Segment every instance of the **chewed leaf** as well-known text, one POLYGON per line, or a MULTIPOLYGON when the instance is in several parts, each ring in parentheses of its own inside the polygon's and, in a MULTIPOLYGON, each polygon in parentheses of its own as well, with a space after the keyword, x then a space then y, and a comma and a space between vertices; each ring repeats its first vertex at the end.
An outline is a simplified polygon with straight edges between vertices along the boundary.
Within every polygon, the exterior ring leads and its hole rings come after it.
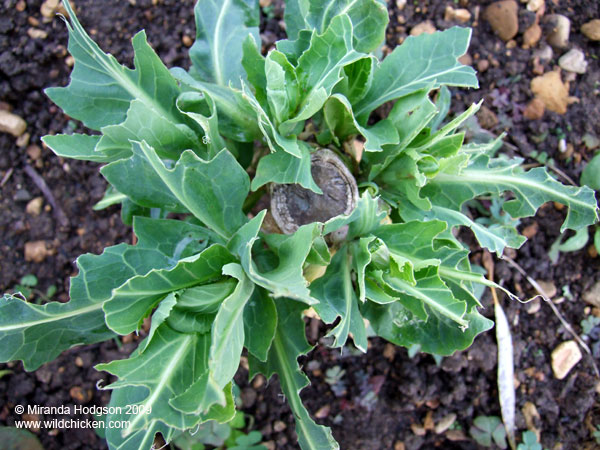
POLYGON ((132 278, 115 290, 103 306, 106 318, 106 322, 111 329, 122 335, 138 330, 142 318, 146 317, 152 309, 171 292, 213 281, 221 276, 223 266, 235 261, 226 249, 219 245, 213 245, 197 255, 179 260, 173 267, 161 269, 154 269, 144 275, 140 275, 132 278))
POLYGON ((365 326, 358 308, 358 300, 352 284, 350 259, 351 255, 348 248, 344 247, 335 254, 324 275, 316 280, 311 285, 311 294, 320 301, 314 308, 325 323, 332 323, 340 316, 340 322, 328 333, 335 338, 333 347, 344 347, 351 332, 356 347, 366 352, 367 348, 367 336, 365 326))
POLYGON ((486 155, 475 159, 464 169, 457 173, 441 173, 434 178, 420 191, 438 205, 458 210, 465 201, 486 193, 492 193, 499 195, 507 191, 512 192, 516 198, 505 203, 503 209, 514 218, 532 216, 542 204, 548 201, 556 201, 569 207, 567 216, 560 230, 570 229, 577 230, 592 224, 598 220, 598 208, 593 191, 586 186, 578 187, 565 186, 552 178, 545 169, 541 167, 525 171, 520 167, 521 160, 490 159, 486 155))
POLYGON ((154 269, 161 269, 171 265, 174 257, 188 256, 187 250, 198 251, 203 248, 209 235, 203 228, 173 220, 151 220, 137 218, 134 228, 139 238, 138 246, 121 244, 107 248, 101 255, 85 254, 77 259, 79 274, 71 280, 70 299, 68 303, 50 302, 42 306, 26 302, 19 298, 7 295, 0 299, 0 361, 8 361, 18 359, 23 360, 26 370, 32 370, 55 358, 63 351, 73 346, 107 340, 115 335, 106 325, 102 306, 113 295, 111 291, 135 276, 142 276, 154 269), (194 238, 186 240, 186 235, 194 238), (204 245, 198 242, 204 240, 204 245))
POLYGON ((468 328, 462 329, 453 321, 431 309, 427 321, 420 320, 412 313, 398 302, 386 304, 377 304, 369 301, 360 309, 364 317, 368 319, 378 335, 395 344, 407 347, 418 344, 423 352, 441 355, 450 355, 458 350, 462 350, 471 345, 475 337, 482 332, 489 330, 494 325, 491 321, 481 315, 474 308, 464 315, 464 320, 468 322, 468 328))
POLYGON ((125 119, 131 100, 136 99, 143 101, 146 107, 176 123, 181 122, 175 106, 174 100, 180 92, 179 86, 147 42, 145 32, 140 32, 133 39, 135 71, 119 64, 114 57, 103 52, 83 29, 69 3, 65 0, 64 4, 70 18, 69 29, 69 50, 75 59, 75 64, 69 86, 65 88, 48 88, 45 93, 69 115, 81 121, 90 128, 98 130, 107 125, 114 125, 120 123, 125 119))
POLYGON ((474 71, 471 67, 463 65, 456 60, 467 51, 471 35, 471 29, 454 27, 444 31, 431 34, 425 34, 415 37, 409 37, 388 56, 384 60, 376 70, 371 88, 367 94, 356 107, 356 116, 364 123, 370 112, 384 103, 410 94, 433 83, 432 89, 445 85, 467 87, 478 87, 478 82, 474 71))
POLYGON ((330 429, 315 423, 302 403, 299 393, 309 382, 308 378, 303 374, 298 365, 297 358, 312 350, 305 337, 305 325, 302 319, 302 312, 304 308, 301 304, 287 299, 281 299, 276 302, 278 319, 277 330, 266 361, 262 362, 252 357, 249 358, 250 368, 250 379, 259 373, 263 373, 268 379, 277 374, 283 391, 295 416, 296 424, 296 430, 301 448, 307 450, 316 450, 327 449, 336 450, 340 448, 333 438, 330 429))

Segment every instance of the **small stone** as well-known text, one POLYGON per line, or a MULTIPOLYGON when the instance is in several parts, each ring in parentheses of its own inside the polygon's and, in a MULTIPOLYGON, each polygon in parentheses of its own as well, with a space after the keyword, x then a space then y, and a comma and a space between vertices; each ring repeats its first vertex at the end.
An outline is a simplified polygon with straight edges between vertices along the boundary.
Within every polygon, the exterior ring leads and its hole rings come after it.
POLYGON ((490 65, 488 60, 486 59, 481 59, 483 60, 479 60, 477 64, 477 70, 482 73, 488 70, 489 66, 490 65))
POLYGON ((469 441, 470 439, 465 435, 464 431, 460 430, 449 430, 445 433, 445 437, 450 441, 456 442, 459 441, 469 441))
POLYGON ((331 409, 330 405, 327 404, 320 408, 315 412, 315 418, 320 419, 322 419, 328 417, 331 409))
POLYGON ((40 420, 40 416, 37 414, 28 414, 26 413, 21 415, 22 419, 27 422, 25 423, 28 425, 28 429, 36 433, 40 431, 40 428, 36 426, 40 420))
POLYGON ((243 406, 245 408, 250 408, 255 404, 257 396, 257 392, 253 389, 248 387, 243 389, 240 395, 242 400, 243 406))
POLYGON ((410 425, 410 427, 414 435, 415 434, 417 436, 425 436, 426 432, 425 428, 423 426, 414 423, 410 425))
POLYGON ((23 0, 19 0, 16 5, 15 8, 18 12, 23 12, 26 8, 26 2, 23 0))
POLYGON ((183 35, 182 40, 183 45, 187 47, 191 47, 193 45, 193 41, 191 37, 187 35, 183 35))
POLYGON ((518 5, 516 1, 512 0, 502 0, 489 5, 485 10, 484 17, 490 24, 495 33, 503 40, 507 41, 515 37, 518 31, 518 5))
POLYGON ((583 294, 583 300, 587 303, 600 308, 600 281, 595 283, 592 287, 583 294))
POLYGON ((24 133, 16 139, 16 144, 19 148, 23 148, 27 146, 29 143, 31 135, 28 132, 24 133))
POLYGON ((470 66, 473 64, 473 60, 470 54, 469 53, 465 53, 465 54, 458 58, 458 60, 461 64, 465 65, 470 66))
POLYGON ((43 17, 47 19, 53 19, 60 6, 60 0, 47 0, 40 6, 40 11, 43 17))
POLYGON ((27 202, 32 199, 32 197, 30 193, 25 189, 19 189, 15 194, 12 199, 16 202, 27 202))
POLYGON ((5 110, 0 110, 0 132, 3 132, 11 134, 15 137, 21 136, 26 130, 27 124, 21 117, 15 114, 9 112, 5 110))
POLYGON ((551 299, 557 295, 558 291, 554 283, 550 281, 540 280, 536 280, 537 283, 547 296, 547 297, 551 299))
POLYGON ((260 375, 255 376, 252 382, 252 385, 254 389, 258 389, 262 387, 264 385, 265 381, 265 380, 264 376, 260 375))
POLYGON ((72 55, 68 55, 65 59, 65 64, 69 67, 73 67, 75 63, 75 60, 73 56, 72 55))
POLYGON ((275 422, 273 428, 275 432, 280 432, 284 431, 287 427, 287 426, 284 421, 279 420, 275 422))
POLYGON ((526 310, 528 314, 532 315, 537 313, 541 308, 541 302, 540 298, 535 298, 535 299, 527 303, 526 310))
POLYGON ((537 120, 541 119, 544 113, 545 109, 544 102, 538 98, 534 98, 526 107, 522 115, 529 120, 537 120))
POLYGON ((581 27, 581 32, 588 38, 595 41, 600 41, 600 19, 595 19, 589 22, 588 22, 581 27))
POLYGON ((436 32, 437 31, 432 21, 428 20, 425 21, 415 25, 411 30, 409 35, 416 36, 426 33, 424 34, 432 34, 436 32))
POLYGON ((264 8, 272 5, 272 0, 259 0, 259 3, 260 7, 264 8))
POLYGON ((41 197, 36 197, 28 202, 26 206, 26 213, 30 215, 35 217, 40 215, 42 209, 43 203, 43 198, 41 197))
POLYGON ((394 450, 406 450, 405 444, 401 441, 396 441, 394 444, 394 450))
POLYGON ((448 430, 456 420, 457 416, 455 413, 450 413, 441 419, 435 426, 434 430, 436 434, 441 434, 448 430))
POLYGON ((527 4, 527 9, 530 11, 535 12, 545 5, 545 0, 529 0, 527 4))
POLYGON ((481 127, 487 130, 494 128, 499 122, 499 121, 495 113, 488 108, 484 104, 477 114, 477 118, 481 127))
POLYGON ((394 345, 389 343, 386 343, 383 353, 384 358, 388 359, 389 361, 393 361, 395 356, 396 349, 394 345))
POLYGON ((452 8, 451 6, 447 6, 445 10, 444 20, 449 21, 457 21, 463 23, 468 22, 471 18, 471 14, 468 10, 463 8, 457 9, 452 8))
POLYGON ((558 14, 551 14, 544 17, 544 23, 549 24, 550 26, 550 30, 546 38, 550 45, 556 48, 565 48, 568 44, 570 32, 570 20, 566 16, 558 14))
POLYGON ((539 442, 539 430, 536 425, 541 421, 541 418, 534 403, 530 402, 526 402, 523 406, 521 410, 525 419, 526 425, 527 425, 527 429, 532 430, 536 433, 539 442))
POLYGON ((588 64, 582 51, 577 49, 572 49, 560 57, 558 62, 560 67, 564 70, 575 73, 582 74, 586 73, 588 64))
POLYGON ((533 54, 533 58, 537 58, 541 61, 550 61, 553 57, 553 51, 550 45, 545 45, 539 49, 535 50, 533 54))
POLYGON ((30 28, 27 30, 27 34, 33 39, 46 39, 48 35, 49 34, 45 31, 40 29, 34 28, 30 28))
POLYGON ((79 356, 78 355, 75 359, 75 365, 78 367, 82 367, 84 366, 84 362, 82 358, 79 356))
POLYGON ((523 48, 528 49, 535 46, 541 38, 542 34, 542 30, 538 23, 534 23, 524 32, 523 37, 523 48))
POLYGON ((31 261, 36 263, 40 263, 44 261, 46 257, 53 254, 53 251, 47 249, 45 241, 41 240, 37 241, 33 241, 25 243, 24 255, 25 261, 31 261))
POLYGON ((554 349, 551 355, 551 363, 554 375, 558 379, 564 379, 573 367, 581 360, 582 355, 577 343, 573 340, 561 343, 554 349))
POLYGON ((537 222, 533 222, 533 223, 527 226, 522 230, 521 234, 527 238, 528 239, 530 239, 534 237, 537 233, 539 229, 539 226, 537 222))
POLYGON ((73 386, 69 391, 70 396, 76 401, 81 404, 87 403, 92 398, 91 391, 87 390, 85 390, 81 387, 77 386, 73 386))
POLYGON ((34 161, 38 160, 41 156, 41 148, 37 145, 33 144, 29 146, 28 146, 26 150, 27 155, 34 161))
POLYGON ((396 6, 399 11, 403 10, 406 5, 407 1, 408 0, 396 0, 396 6))

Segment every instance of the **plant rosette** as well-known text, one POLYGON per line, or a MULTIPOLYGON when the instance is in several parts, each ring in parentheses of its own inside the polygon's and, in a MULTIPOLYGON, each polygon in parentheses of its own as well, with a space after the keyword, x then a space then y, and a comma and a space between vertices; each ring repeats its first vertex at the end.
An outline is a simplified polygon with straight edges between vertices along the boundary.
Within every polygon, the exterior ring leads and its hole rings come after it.
POLYGON ((477 88, 475 70, 458 62, 467 49, 472 31, 459 27, 407 39, 382 60, 379 56, 388 20, 385 2, 378 0, 287 0, 285 22, 288 37, 263 56, 260 51, 258 0, 198 1, 195 8, 196 40, 189 52, 192 69, 166 68, 149 45, 143 31, 133 37, 134 69, 127 68, 102 51, 84 30, 67 0, 69 50, 75 61, 69 85, 45 91, 64 112, 97 133, 47 135, 42 141, 59 156, 97 162, 110 187, 96 209, 120 203, 124 222, 133 226, 138 244, 111 246, 100 255, 86 254, 77 258, 78 275, 71 279, 70 302, 35 305, 7 293, 0 301, 0 361, 22 360, 26 370, 34 370, 69 348, 139 331, 145 318, 151 317, 150 330, 129 358, 95 366, 116 376, 110 406, 139 405, 140 414, 111 413, 105 420, 129 420, 125 430, 106 429, 110 449, 150 449, 158 432, 167 443, 206 421, 229 422, 235 414, 232 384, 243 348, 247 350, 250 375, 277 376, 294 415, 299 444, 302 449, 338 449, 330 429, 313 422, 298 393, 309 383, 296 359, 309 351, 302 313, 311 306, 331 329, 332 347, 346 346, 350 336, 358 350, 367 351, 367 320, 373 332, 392 343, 444 356, 468 347, 478 334, 491 328, 493 323, 479 313, 478 286, 498 286, 470 267, 467 248, 452 232, 458 227, 470 227, 481 246, 500 256, 506 247, 517 248, 526 240, 514 229, 517 218, 533 215, 544 202, 557 201, 569 207, 562 229, 580 230, 599 219, 593 190, 561 185, 542 168, 523 170, 520 160, 495 155, 502 140, 465 143, 461 125, 479 109, 479 103, 451 120, 446 117, 450 100, 448 86, 477 88), (465 203, 484 195, 502 204, 504 221, 483 223, 472 218, 465 203), (375 110, 392 101, 391 112, 381 119, 375 110))

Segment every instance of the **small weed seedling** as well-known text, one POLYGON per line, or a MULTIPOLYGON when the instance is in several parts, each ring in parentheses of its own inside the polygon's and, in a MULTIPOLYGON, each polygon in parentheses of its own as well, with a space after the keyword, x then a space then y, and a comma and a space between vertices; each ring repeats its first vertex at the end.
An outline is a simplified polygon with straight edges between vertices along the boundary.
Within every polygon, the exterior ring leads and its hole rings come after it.
POLYGON ((594 190, 561 185, 542 167, 524 170, 521 159, 495 156, 501 138, 484 143, 465 143, 461 126, 478 111, 479 103, 453 118, 446 118, 450 97, 446 86, 478 87, 475 71, 457 61, 467 50, 472 31, 459 27, 409 38, 383 59, 379 56, 389 18, 385 2, 378 0, 286 0, 285 27, 288 35, 263 57, 260 50, 258 0, 198 0, 195 9, 196 41, 190 49, 191 69, 166 69, 141 32, 133 37, 134 69, 129 69, 101 50, 85 31, 67 0, 69 48, 75 62, 69 86, 47 89, 46 94, 67 114, 95 132, 46 136, 42 141, 59 156, 97 162, 110 186, 98 208, 120 203, 124 222, 132 225, 138 244, 107 247, 101 255, 86 254, 77 258, 78 275, 70 280, 70 302, 35 305, 7 293, 0 301, 0 361, 22 360, 26 370, 34 370, 75 345, 89 344, 140 331, 144 319, 151 317, 150 330, 129 358, 95 366, 115 376, 107 421, 129 420, 126 430, 106 428, 106 438, 110 449, 150 449, 158 432, 168 444, 207 421, 226 423, 236 416, 231 385, 245 347, 251 378, 262 372, 267 379, 276 374, 295 418, 299 445, 304 449, 338 449, 330 429, 313 422, 298 393, 309 383, 296 359, 312 350, 305 337, 304 311, 311 307, 330 328, 331 346, 341 349, 351 337, 358 350, 367 351, 367 318, 374 333, 395 344, 442 356, 467 348, 478 334, 492 328, 492 322, 480 314, 476 286, 500 287, 470 267, 467 248, 452 232, 458 227, 470 227, 481 246, 500 256, 506 247, 518 248, 525 240, 510 223, 533 213, 546 201, 562 202, 569 209, 561 229, 581 230, 598 220, 594 190), (475 222, 464 204, 481 196, 503 209, 502 221, 475 222), (128 414, 125 405, 136 405, 135 414, 128 414), (439 88, 436 104, 430 99, 439 88))

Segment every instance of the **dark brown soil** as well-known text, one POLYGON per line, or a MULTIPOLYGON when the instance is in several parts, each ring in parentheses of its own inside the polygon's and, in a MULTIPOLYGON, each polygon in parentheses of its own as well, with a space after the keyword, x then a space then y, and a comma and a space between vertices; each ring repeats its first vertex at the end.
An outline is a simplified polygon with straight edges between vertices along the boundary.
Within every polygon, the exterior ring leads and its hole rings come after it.
MULTIPOLYGON (((368 355, 359 355, 346 348, 343 354, 321 346, 301 362, 314 384, 301 393, 313 415, 318 412, 320 422, 331 427, 342 448, 356 450, 454 448, 478 448, 467 432, 477 415, 500 415, 496 383, 496 345, 493 331, 479 337, 469 350, 444 359, 438 366, 431 356, 419 355, 410 358, 405 348, 392 351, 381 339, 371 339, 368 355), (452 430, 441 434, 420 428, 454 413, 458 418, 452 430), (346 371, 339 384, 331 385, 325 381, 326 370, 337 367, 346 371)), ((8 179, 1 188, 0 211, 1 252, 0 291, 11 290, 27 273, 37 275, 39 291, 56 284, 58 301, 67 301, 68 278, 74 273, 76 256, 86 252, 99 253, 104 246, 131 241, 131 229, 121 224, 118 208, 95 212, 90 207, 103 196, 105 184, 94 164, 56 158, 47 148, 35 159, 9 135, 0 133, 0 179, 8 179), (46 182, 69 221, 60 226, 53 211, 46 207, 37 218, 24 212, 28 200, 43 195, 23 169, 29 163, 46 182), (24 260, 24 243, 43 239, 54 254, 38 264, 24 260)), ((528 85, 534 75, 532 53, 544 44, 544 39, 530 51, 520 48, 523 28, 531 20, 521 3, 521 27, 516 47, 508 49, 481 17, 475 26, 470 53, 475 67, 481 59, 489 60, 489 68, 479 75, 480 91, 454 91, 452 111, 457 112, 483 97, 488 111, 486 124, 492 133, 509 132, 505 152, 526 157, 534 150, 546 152, 560 170, 577 181, 585 160, 593 156, 581 142, 585 133, 596 133, 600 119, 598 46, 583 37, 578 28, 590 19, 600 18, 600 4, 591 0, 547 0, 547 13, 562 13, 572 20, 570 46, 582 49, 589 63, 587 72, 571 81, 571 94, 581 99, 563 115, 547 112, 541 120, 525 120, 522 112, 532 96, 528 85), (558 141, 564 136, 575 152, 567 159, 558 150, 558 141)), ((520 431, 527 428, 521 409, 526 402, 533 402, 540 416, 535 422, 546 448, 594 448, 591 426, 600 423, 600 407, 596 395, 596 380, 588 355, 561 382, 553 377, 549 354, 561 342, 571 338, 547 304, 531 315, 523 304, 503 302, 513 333, 517 381, 517 425, 520 431)), ((41 146, 40 136, 80 128, 50 103, 41 90, 46 87, 67 84, 70 69, 66 63, 67 32, 59 18, 45 24, 40 13, 41 0, 1 0, 3 11, 0 17, 0 102, 27 121, 31 145, 41 146), (32 39, 27 32, 33 27, 47 31, 46 39, 32 39)), ((97 381, 107 382, 107 376, 92 369, 95 364, 126 356, 137 345, 130 336, 119 340, 71 350, 34 373, 24 373, 21 364, 0 365, 13 371, 0 379, 0 425, 11 425, 22 417, 14 412, 15 405, 106 405, 108 392, 95 389, 97 381)), ((133 54, 127 39, 140 29, 146 28, 149 40, 168 66, 187 65, 183 35, 194 37, 193 0, 138 0, 134 2, 76 0, 79 19, 103 48, 124 62, 130 62, 133 54)), ((580 296, 600 279, 600 260, 584 250, 562 255, 558 265, 551 265, 547 251, 557 237, 565 212, 547 204, 534 219, 522 221, 522 228, 535 222, 539 231, 512 257, 534 278, 553 282, 560 298, 565 291, 573 294, 556 306, 579 333, 581 321, 589 312, 580 296)), ((279 449, 294 448, 293 417, 279 393, 277 382, 248 384, 243 368, 237 378, 244 395, 245 411, 255 416, 256 426, 279 449)), ((414 25, 428 19, 442 30, 454 24, 444 21, 445 6, 466 7, 474 15, 491 1, 434 1, 409 2, 401 12, 390 0, 391 25, 387 44, 391 49, 414 25)), ((47 449, 104 449, 106 445, 90 430, 41 430, 34 430, 47 449)), ((495 278, 525 297, 534 293, 528 283, 505 262, 496 262, 495 278)), ((264 17, 262 27, 265 49, 280 35, 281 6, 277 1, 264 17)), ((600 364, 597 328, 588 339, 600 364)), ((313 343, 325 331, 311 324, 308 328, 313 343)), ((562 52, 555 52, 553 59, 544 65, 545 72, 553 68, 562 52)), ((486 315, 492 316, 491 300, 485 296, 486 315)), ((474 262, 481 260, 481 252, 474 252, 474 262)))

